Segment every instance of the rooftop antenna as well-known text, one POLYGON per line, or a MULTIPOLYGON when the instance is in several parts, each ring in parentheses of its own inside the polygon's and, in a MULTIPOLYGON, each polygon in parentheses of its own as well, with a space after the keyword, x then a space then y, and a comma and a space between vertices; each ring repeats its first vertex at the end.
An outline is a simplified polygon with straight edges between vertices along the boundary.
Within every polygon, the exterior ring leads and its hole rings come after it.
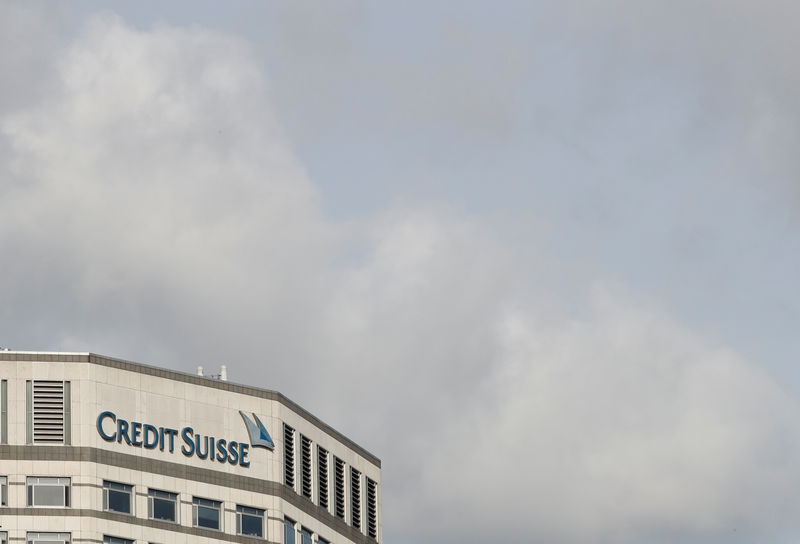
POLYGON ((228 381, 227 369, 227 365, 221 365, 220 372, 217 374, 204 374, 204 366, 197 366, 197 375, 199 376, 208 378, 213 380, 224 381, 228 381))

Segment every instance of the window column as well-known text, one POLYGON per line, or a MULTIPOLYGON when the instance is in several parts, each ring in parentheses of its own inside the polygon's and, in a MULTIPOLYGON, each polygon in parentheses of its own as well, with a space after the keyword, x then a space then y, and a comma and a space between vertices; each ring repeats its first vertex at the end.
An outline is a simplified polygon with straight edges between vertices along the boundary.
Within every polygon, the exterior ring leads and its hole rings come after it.
POLYGON ((8 400, 8 380, 3 379, 0 383, 0 443, 4 444, 8 444, 8 416, 7 412, 8 400))
POLYGON ((283 450, 284 456, 284 484, 293 489, 295 488, 295 449, 294 445, 295 435, 295 430, 290 426, 284 423, 284 446, 283 450))
POLYGON ((351 523, 352 527, 361 530, 361 473, 353 467, 350 467, 350 478, 351 500, 351 523))

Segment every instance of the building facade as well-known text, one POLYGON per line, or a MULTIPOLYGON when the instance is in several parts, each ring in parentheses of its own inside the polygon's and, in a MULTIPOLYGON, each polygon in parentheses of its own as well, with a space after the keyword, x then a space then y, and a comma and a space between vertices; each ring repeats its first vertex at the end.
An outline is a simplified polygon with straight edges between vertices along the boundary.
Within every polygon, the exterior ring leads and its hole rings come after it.
POLYGON ((381 461, 279 393, 202 376, 177 372, 88 353, 52 353, 0 351, 0 543, 58 544, 71 543, 171 544, 178 543, 372 544, 381 542, 381 461))

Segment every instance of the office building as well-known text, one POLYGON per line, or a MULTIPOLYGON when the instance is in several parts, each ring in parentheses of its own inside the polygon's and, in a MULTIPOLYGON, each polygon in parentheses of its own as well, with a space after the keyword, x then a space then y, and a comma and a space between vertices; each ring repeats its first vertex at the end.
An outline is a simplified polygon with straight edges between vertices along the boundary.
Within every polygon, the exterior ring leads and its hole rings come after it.
POLYGON ((381 471, 379 459, 279 393, 227 381, 226 377, 189 374, 88 353, 0 352, 0 543, 58 544, 71 543, 173 544, 182 543, 381 544, 381 471))

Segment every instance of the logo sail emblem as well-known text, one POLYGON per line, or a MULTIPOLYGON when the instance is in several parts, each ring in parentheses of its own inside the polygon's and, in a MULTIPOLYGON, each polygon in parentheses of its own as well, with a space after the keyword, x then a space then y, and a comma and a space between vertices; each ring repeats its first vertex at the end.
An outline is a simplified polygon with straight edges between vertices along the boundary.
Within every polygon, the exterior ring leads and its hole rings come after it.
POLYGON ((255 420, 255 424, 243 411, 239 411, 245 423, 250 439, 251 445, 254 447, 262 447, 270 450, 274 450, 274 444, 268 432, 263 424, 254 412, 252 415, 255 420))

